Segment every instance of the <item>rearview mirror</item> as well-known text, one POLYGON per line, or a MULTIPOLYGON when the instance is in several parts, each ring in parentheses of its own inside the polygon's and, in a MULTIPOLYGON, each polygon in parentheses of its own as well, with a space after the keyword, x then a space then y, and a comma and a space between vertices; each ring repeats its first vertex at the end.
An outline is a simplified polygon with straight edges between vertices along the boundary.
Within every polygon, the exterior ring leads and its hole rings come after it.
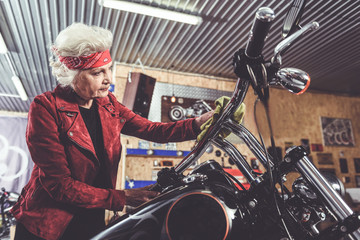
POLYGON ((304 93, 306 91, 310 84, 310 75, 305 72, 299 69, 293 68, 282 68, 276 73, 276 77, 271 81, 268 83, 271 85, 280 85, 284 88, 293 93, 297 95, 304 93))

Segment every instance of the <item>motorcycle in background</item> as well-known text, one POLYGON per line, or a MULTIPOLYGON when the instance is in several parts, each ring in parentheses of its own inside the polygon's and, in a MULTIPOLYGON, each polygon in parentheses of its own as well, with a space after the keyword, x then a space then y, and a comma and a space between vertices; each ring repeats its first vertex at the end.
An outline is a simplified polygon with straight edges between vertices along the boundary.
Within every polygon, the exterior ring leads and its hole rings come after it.
POLYGON ((10 209, 14 206, 17 201, 20 195, 14 192, 7 192, 4 187, 3 189, 2 187, 0 194, 0 209, 1 213, 0 234, 0 239, 1 239, 10 235, 10 228, 11 226, 16 224, 16 220, 15 219, 10 212, 10 209))
POLYGON ((306 72, 295 68, 280 68, 282 64, 282 55, 305 33, 318 28, 319 24, 315 22, 309 23, 300 28, 299 24, 305 5, 305 0, 294 0, 286 16, 282 30, 283 40, 276 46, 273 57, 267 61, 263 60, 262 49, 275 15, 272 9, 265 7, 259 9, 256 14, 245 49, 241 49, 234 54, 233 60, 234 72, 239 77, 232 97, 217 120, 209 128, 204 136, 195 147, 179 164, 172 168, 166 168, 159 172, 157 182, 152 189, 162 192, 159 196, 127 213, 112 223, 92 239, 158 239, 185 240, 199 239, 214 240, 231 239, 276 240, 294 239, 298 240, 309 239, 360 239, 360 217, 358 213, 354 213, 328 181, 310 161, 304 148, 297 146, 287 149, 285 156, 281 159, 276 155, 276 151, 268 152, 261 135, 257 138, 243 126, 232 121, 231 117, 243 101, 250 85, 257 96, 255 106, 259 101, 264 105, 270 131, 271 144, 274 150, 275 146, 268 110, 269 86, 279 85, 293 93, 298 94, 305 92, 310 83, 310 77, 306 72), (215 145, 228 154, 250 184, 250 188, 246 189, 235 177, 224 171, 220 164, 212 160, 199 164, 187 175, 182 174, 203 154, 210 145, 215 145), (233 144, 219 136, 219 132, 225 128, 240 138, 264 167, 266 171, 260 174, 254 171, 241 153, 233 144), (299 176, 288 188, 284 186, 287 173, 296 171, 299 176))
POLYGON ((184 119, 192 118, 200 116, 206 112, 207 112, 212 109, 211 108, 205 101, 201 99, 202 100, 197 100, 193 105, 187 108, 183 108, 182 106, 178 105, 176 105, 172 106, 169 112, 169 118, 173 121, 186 120, 184 119))

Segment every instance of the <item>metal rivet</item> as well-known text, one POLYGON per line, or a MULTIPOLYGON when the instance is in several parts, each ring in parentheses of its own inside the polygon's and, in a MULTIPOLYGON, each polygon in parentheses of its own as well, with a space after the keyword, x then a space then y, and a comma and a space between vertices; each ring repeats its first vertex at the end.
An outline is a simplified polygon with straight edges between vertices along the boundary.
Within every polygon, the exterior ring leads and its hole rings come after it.
POLYGON ((75 115, 71 113, 66 113, 67 116, 72 117, 75 115))
POLYGON ((123 119, 121 119, 120 122, 122 123, 126 120, 123 119))
POLYGON ((73 132, 69 132, 69 135, 72 136, 73 136, 73 132))
POLYGON ((255 200, 251 200, 251 202, 250 200, 248 204, 250 208, 255 208, 256 206, 257 205, 255 200))

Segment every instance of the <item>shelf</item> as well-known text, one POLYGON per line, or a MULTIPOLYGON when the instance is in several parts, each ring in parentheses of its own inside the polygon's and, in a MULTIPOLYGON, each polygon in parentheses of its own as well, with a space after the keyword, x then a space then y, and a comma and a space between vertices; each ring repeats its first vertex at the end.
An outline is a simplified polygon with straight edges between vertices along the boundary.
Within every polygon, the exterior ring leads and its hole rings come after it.
POLYGON ((127 149, 126 150, 126 154, 129 155, 135 155, 150 156, 154 156, 173 157, 183 157, 189 154, 190 152, 191 151, 172 150, 153 149, 139 149, 129 148, 127 149))
MULTIPOLYGON (((153 170, 160 170, 164 168, 168 168, 165 166, 163 167, 152 167, 153 170)), ((193 167, 189 167, 189 168, 186 169, 188 170, 193 170, 194 168, 193 167)), ((172 167, 167 167, 170 168, 172 167)))

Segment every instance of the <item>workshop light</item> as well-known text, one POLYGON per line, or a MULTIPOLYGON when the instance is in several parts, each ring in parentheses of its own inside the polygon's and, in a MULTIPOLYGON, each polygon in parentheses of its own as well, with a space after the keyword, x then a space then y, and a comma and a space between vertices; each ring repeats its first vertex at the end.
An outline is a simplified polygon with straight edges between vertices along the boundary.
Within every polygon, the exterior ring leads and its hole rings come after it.
POLYGON ((131 2, 116 0, 98 0, 99 4, 104 7, 116 9, 123 11, 131 12, 145 15, 160 18, 169 20, 179 22, 195 25, 199 24, 203 21, 201 17, 169 10, 155 7, 149 6, 142 4, 131 2))
POLYGON ((8 50, 4 40, 0 32, 0 54, 6 54, 8 50))
POLYGON ((15 76, 11 76, 13 77, 11 78, 20 97, 23 101, 27 101, 28 99, 28 97, 22 84, 19 78, 20 77, 13 75, 15 76))
POLYGON ((27 93, 26 92, 23 86, 21 81, 17 75, 16 77, 16 73, 13 65, 10 59, 7 47, 1 33, 0 34, 0 54, 5 54, 5 56, 10 66, 10 68, 14 75, 11 78, 14 85, 19 95, 18 96, 13 94, 1 93, 0 96, 15 97, 20 97, 23 101, 27 101, 28 99, 27 93))

